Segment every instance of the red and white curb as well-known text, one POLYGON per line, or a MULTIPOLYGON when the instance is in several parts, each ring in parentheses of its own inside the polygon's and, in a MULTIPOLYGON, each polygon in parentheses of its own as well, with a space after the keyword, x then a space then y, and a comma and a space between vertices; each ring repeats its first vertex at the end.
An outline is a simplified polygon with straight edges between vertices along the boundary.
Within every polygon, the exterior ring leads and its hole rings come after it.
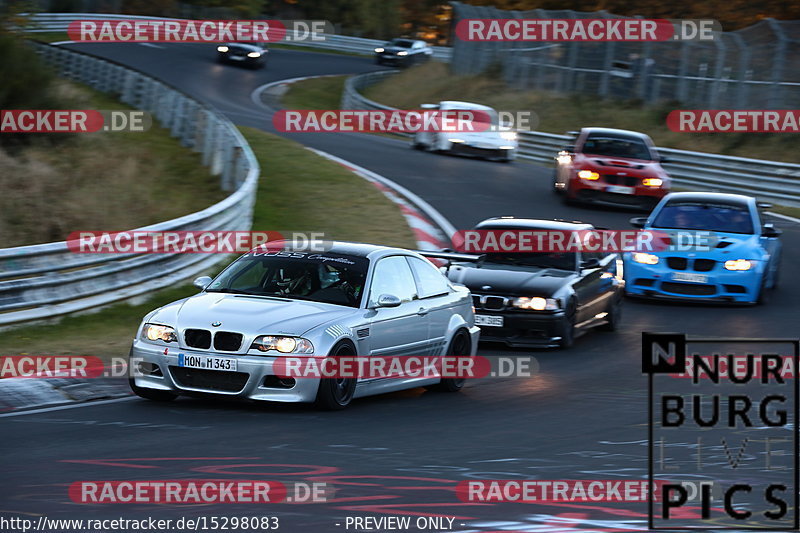
POLYGON ((456 230, 442 215, 426 202, 403 187, 380 175, 355 164, 317 149, 306 147, 310 151, 337 163, 371 183, 382 192, 388 198, 399 207, 409 226, 414 233, 417 246, 420 250, 436 251, 451 247, 451 239, 456 230))

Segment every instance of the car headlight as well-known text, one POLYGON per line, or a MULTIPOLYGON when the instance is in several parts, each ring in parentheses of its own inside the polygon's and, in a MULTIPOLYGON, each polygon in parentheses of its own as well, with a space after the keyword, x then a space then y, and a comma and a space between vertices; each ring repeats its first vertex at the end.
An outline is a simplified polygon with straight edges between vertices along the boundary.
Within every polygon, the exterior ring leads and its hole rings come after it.
POLYGON ((217 51, 220 52, 228 52, 230 47, 222 45, 217 47, 217 51))
POLYGON ((658 187, 662 186, 663 182, 663 180, 659 178, 646 178, 642 180, 642 184, 645 186, 652 187, 658 187))
POLYGON ((408 55, 408 52, 406 51, 401 51, 396 55, 400 56, 404 56, 408 55))
POLYGON ((578 173, 578 177, 582 179, 594 181, 594 180, 598 180, 600 176, 599 173, 589 170, 580 170, 578 173))
POLYGON ((249 52, 247 55, 247 57, 253 58, 257 58, 261 56, 261 53, 257 52, 253 51, 255 52, 249 52))
POLYGON ((377 49, 376 47, 374 51, 377 53, 381 53, 385 51, 385 49, 381 47, 378 47, 377 49))
POLYGON ((250 348, 263 352, 267 352, 273 350, 283 353, 297 353, 310 354, 314 353, 314 348, 312 343, 308 339, 285 336, 274 336, 268 335, 257 337, 254 341, 250 348))
POLYGON ((659 257, 653 254, 645 253, 641 252, 637 252, 632 254, 633 261, 641 264, 656 265, 659 261, 659 257))
POLYGON ((504 131, 499 133, 499 135, 502 139, 509 140, 516 140, 517 138, 517 133, 512 131, 504 131))
POLYGON ((742 259, 738 259, 734 260, 727 260, 724 264, 725 269, 732 271, 744 271, 749 270, 755 266, 753 261, 742 259))
POLYGON ((539 311, 546 310, 559 310, 558 300, 552 298, 534 297, 521 297, 519 298, 515 298, 512 303, 516 307, 522 309, 535 310, 539 311))
POLYGON ((462 139, 458 138, 448 138, 448 141, 452 143, 462 143, 466 142, 462 139))
POLYGON ((143 327, 142 336, 146 339, 150 341, 176 342, 177 340, 175 329, 169 326, 148 323, 143 327))

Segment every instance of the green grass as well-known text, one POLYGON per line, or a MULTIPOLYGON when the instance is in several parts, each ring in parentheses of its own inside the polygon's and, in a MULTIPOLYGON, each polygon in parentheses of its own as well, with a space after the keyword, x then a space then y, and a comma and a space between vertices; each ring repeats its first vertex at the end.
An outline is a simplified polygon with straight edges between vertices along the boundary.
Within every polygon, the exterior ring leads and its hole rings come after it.
MULTIPOLYGON (((102 132, 69 134, 30 134, 27 144, 0 146, 0 242, 4 248, 62 240, 72 231, 85 230, 116 231, 140 227, 185 215, 205 208, 223 199, 226 194, 219 189, 219 178, 212 176, 202 164, 200 155, 181 146, 179 140, 171 137, 169 131, 155 123, 147 132, 102 132)), ((132 110, 112 97, 76 84, 60 80, 55 83, 52 92, 56 101, 63 102, 66 109, 132 110)))
MULTIPOLYGON (((254 230, 273 231, 309 231, 324 232, 328 238, 410 247, 414 247, 414 237, 396 206, 374 187, 341 166, 317 155, 294 142, 250 128, 241 128, 258 159, 262 169, 254 215, 254 230)), ((126 356, 134 333, 142 317, 156 307, 196 293, 197 289, 188 284, 155 292, 146 302, 134 305, 122 303, 107 307, 94 314, 66 317, 54 325, 31 326, 5 331, 0 334, 0 355, 33 354, 91 355, 105 359, 126 356)))
POLYGON ((668 112, 681 107, 678 103, 666 103, 653 107, 643 107, 637 102, 603 100, 598 97, 527 90, 523 91, 509 89, 501 79, 478 76, 455 76, 450 73, 447 65, 435 61, 412 69, 404 70, 384 81, 363 91, 366 97, 389 106, 406 109, 417 108, 420 104, 455 99, 485 104, 499 110, 516 111, 532 111, 539 118, 536 130, 559 134, 589 126, 602 126, 647 132, 658 146, 788 162, 800 162, 800 151, 795 150, 799 134, 685 133, 672 132, 665 126, 668 112))
POLYGON ((290 85, 288 91, 283 95, 282 104, 288 109, 339 109, 345 80, 349 76, 329 76, 298 81, 290 85))

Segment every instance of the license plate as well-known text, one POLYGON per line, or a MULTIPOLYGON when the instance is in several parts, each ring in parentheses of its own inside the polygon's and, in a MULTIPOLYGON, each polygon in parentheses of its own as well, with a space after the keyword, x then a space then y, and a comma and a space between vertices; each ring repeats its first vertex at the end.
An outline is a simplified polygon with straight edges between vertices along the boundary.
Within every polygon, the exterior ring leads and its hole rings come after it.
POLYGON ((610 185, 606 187, 606 192, 621 194, 634 194, 635 190, 634 187, 610 185))
POLYGON ((231 58, 230 59, 238 61, 241 61, 245 59, 245 57, 243 56, 237 56, 233 55, 229 57, 231 58))
POLYGON ((504 317, 500 316, 475 315, 475 324, 479 326, 484 326, 503 327, 504 323, 504 317))
POLYGON ((688 273, 673 273, 673 280, 678 281, 696 283, 706 283, 708 280, 708 276, 704 274, 688 273))
POLYGON ((229 358, 205 355, 192 355, 178 354, 178 366, 182 367, 204 369, 208 370, 237 371, 237 360, 229 358))

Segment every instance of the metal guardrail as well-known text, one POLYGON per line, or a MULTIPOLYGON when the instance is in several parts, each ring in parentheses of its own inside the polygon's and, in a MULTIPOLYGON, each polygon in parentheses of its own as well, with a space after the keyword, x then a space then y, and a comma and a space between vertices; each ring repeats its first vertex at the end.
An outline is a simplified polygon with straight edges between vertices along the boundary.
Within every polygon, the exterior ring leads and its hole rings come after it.
MULTIPOLYGON (((64 77, 85 83, 102 92, 118 94, 123 102, 152 114, 154 118, 185 146, 202 154, 202 162, 215 175, 221 176, 221 189, 234 192, 222 201, 204 210, 175 219, 140 228, 136 231, 199 230, 248 230, 252 224, 253 209, 260 170, 255 157, 245 139, 233 124, 215 109, 192 99, 167 84, 121 65, 68 49, 37 43, 36 50, 64 77)), ((217 254, 84 254, 70 252, 65 241, 28 246, 0 249, 0 326, 50 318, 72 312, 93 310, 105 304, 146 294, 207 270, 221 260, 217 254)))
MULTIPOLYGON (((704 190, 745 194, 784 205, 796 207, 800 206, 800 164, 794 164, 664 148, 658 148, 658 152, 669 158, 669 162, 662 164, 678 186, 704 190)), ((529 160, 548 164, 553 163, 555 155, 567 145, 572 144, 573 137, 541 132, 519 132, 519 146, 518 157, 529 160)), ((389 110, 394 109, 373 101, 363 96, 360 91, 396 73, 396 71, 380 71, 351 77, 346 81, 341 103, 342 109, 374 109, 389 110)))
MULTIPOLYGON (((133 19, 180 20, 167 18, 111 14, 79 13, 41 13, 30 16, 31 27, 25 29, 29 32, 55 32, 66 31, 70 22, 74 20, 100 20, 133 19)), ((373 55, 376 47, 383 45, 385 41, 332 34, 324 34, 325 41, 295 41, 288 43, 281 43, 296 46, 353 53, 361 55, 373 55)), ((448 47, 433 46, 433 58, 445 62, 450 60, 452 49, 448 47)))

